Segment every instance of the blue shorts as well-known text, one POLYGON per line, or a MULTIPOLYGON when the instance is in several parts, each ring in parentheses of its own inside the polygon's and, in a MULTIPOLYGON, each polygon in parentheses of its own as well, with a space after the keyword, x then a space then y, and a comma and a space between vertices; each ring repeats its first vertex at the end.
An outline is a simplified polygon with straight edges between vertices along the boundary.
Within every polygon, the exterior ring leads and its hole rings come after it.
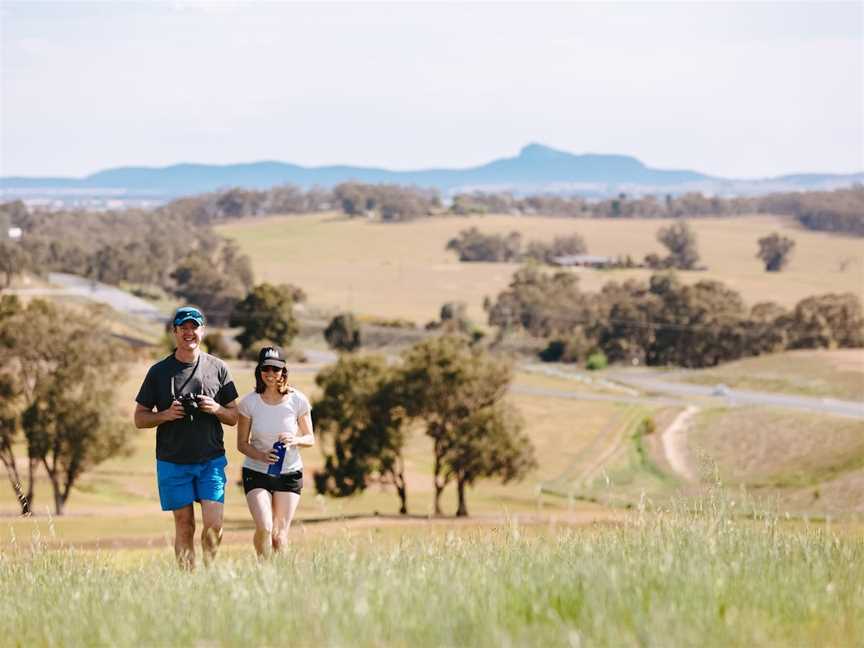
POLYGON ((224 503, 224 499, 226 480, 225 469, 228 459, 223 455, 201 463, 183 464, 157 460, 157 477, 161 507, 163 511, 175 510, 186 507, 196 501, 209 500, 224 503))

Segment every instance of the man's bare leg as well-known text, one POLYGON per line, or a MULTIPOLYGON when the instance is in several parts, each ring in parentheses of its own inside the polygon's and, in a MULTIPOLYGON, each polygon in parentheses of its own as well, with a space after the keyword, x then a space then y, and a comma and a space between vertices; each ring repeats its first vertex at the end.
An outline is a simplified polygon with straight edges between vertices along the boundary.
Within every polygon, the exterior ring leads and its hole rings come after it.
POLYGON ((175 526, 175 539, 174 544, 176 560, 181 569, 190 570, 194 569, 195 563, 194 538, 195 528, 194 508, 192 504, 173 511, 175 526))
POLYGON ((220 502, 208 500, 201 500, 201 504, 203 527, 201 539, 203 554, 205 565, 210 565, 215 558, 220 544, 222 540, 222 533, 224 505, 220 502))

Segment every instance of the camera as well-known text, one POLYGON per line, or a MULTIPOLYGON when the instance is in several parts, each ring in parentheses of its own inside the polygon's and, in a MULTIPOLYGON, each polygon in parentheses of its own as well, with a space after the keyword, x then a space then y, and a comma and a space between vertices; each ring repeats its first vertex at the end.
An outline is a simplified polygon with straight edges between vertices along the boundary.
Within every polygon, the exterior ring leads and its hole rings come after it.
POLYGON ((177 396, 177 401, 181 403, 187 416, 191 419, 196 412, 198 411, 199 407, 197 400, 197 396, 190 393, 177 396))

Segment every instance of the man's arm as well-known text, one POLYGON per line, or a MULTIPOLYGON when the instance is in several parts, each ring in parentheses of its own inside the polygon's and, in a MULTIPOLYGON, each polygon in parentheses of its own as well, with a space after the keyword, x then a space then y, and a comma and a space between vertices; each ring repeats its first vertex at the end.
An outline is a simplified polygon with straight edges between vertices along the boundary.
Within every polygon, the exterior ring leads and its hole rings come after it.
POLYGON ((182 404, 175 400, 169 408, 160 412, 149 409, 137 402, 134 414, 134 425, 139 429, 156 427, 163 423, 183 418, 185 414, 182 404))
POLYGON ((203 411, 214 415, 218 418, 220 422, 226 425, 233 426, 237 424, 238 416, 238 407, 236 399, 223 406, 218 403, 210 396, 198 396, 198 402, 199 408, 203 411))

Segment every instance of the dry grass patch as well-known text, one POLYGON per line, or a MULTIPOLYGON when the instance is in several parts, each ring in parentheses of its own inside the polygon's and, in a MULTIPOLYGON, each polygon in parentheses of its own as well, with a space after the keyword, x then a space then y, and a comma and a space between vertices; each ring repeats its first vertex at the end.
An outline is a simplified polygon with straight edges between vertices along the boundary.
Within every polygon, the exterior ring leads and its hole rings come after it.
POLYGON ((713 409, 704 411, 697 417, 689 447, 691 459, 716 466, 721 479, 725 482, 756 487, 787 487, 810 486, 834 479, 840 475, 864 467, 864 422, 852 419, 753 407, 755 408, 713 409))

